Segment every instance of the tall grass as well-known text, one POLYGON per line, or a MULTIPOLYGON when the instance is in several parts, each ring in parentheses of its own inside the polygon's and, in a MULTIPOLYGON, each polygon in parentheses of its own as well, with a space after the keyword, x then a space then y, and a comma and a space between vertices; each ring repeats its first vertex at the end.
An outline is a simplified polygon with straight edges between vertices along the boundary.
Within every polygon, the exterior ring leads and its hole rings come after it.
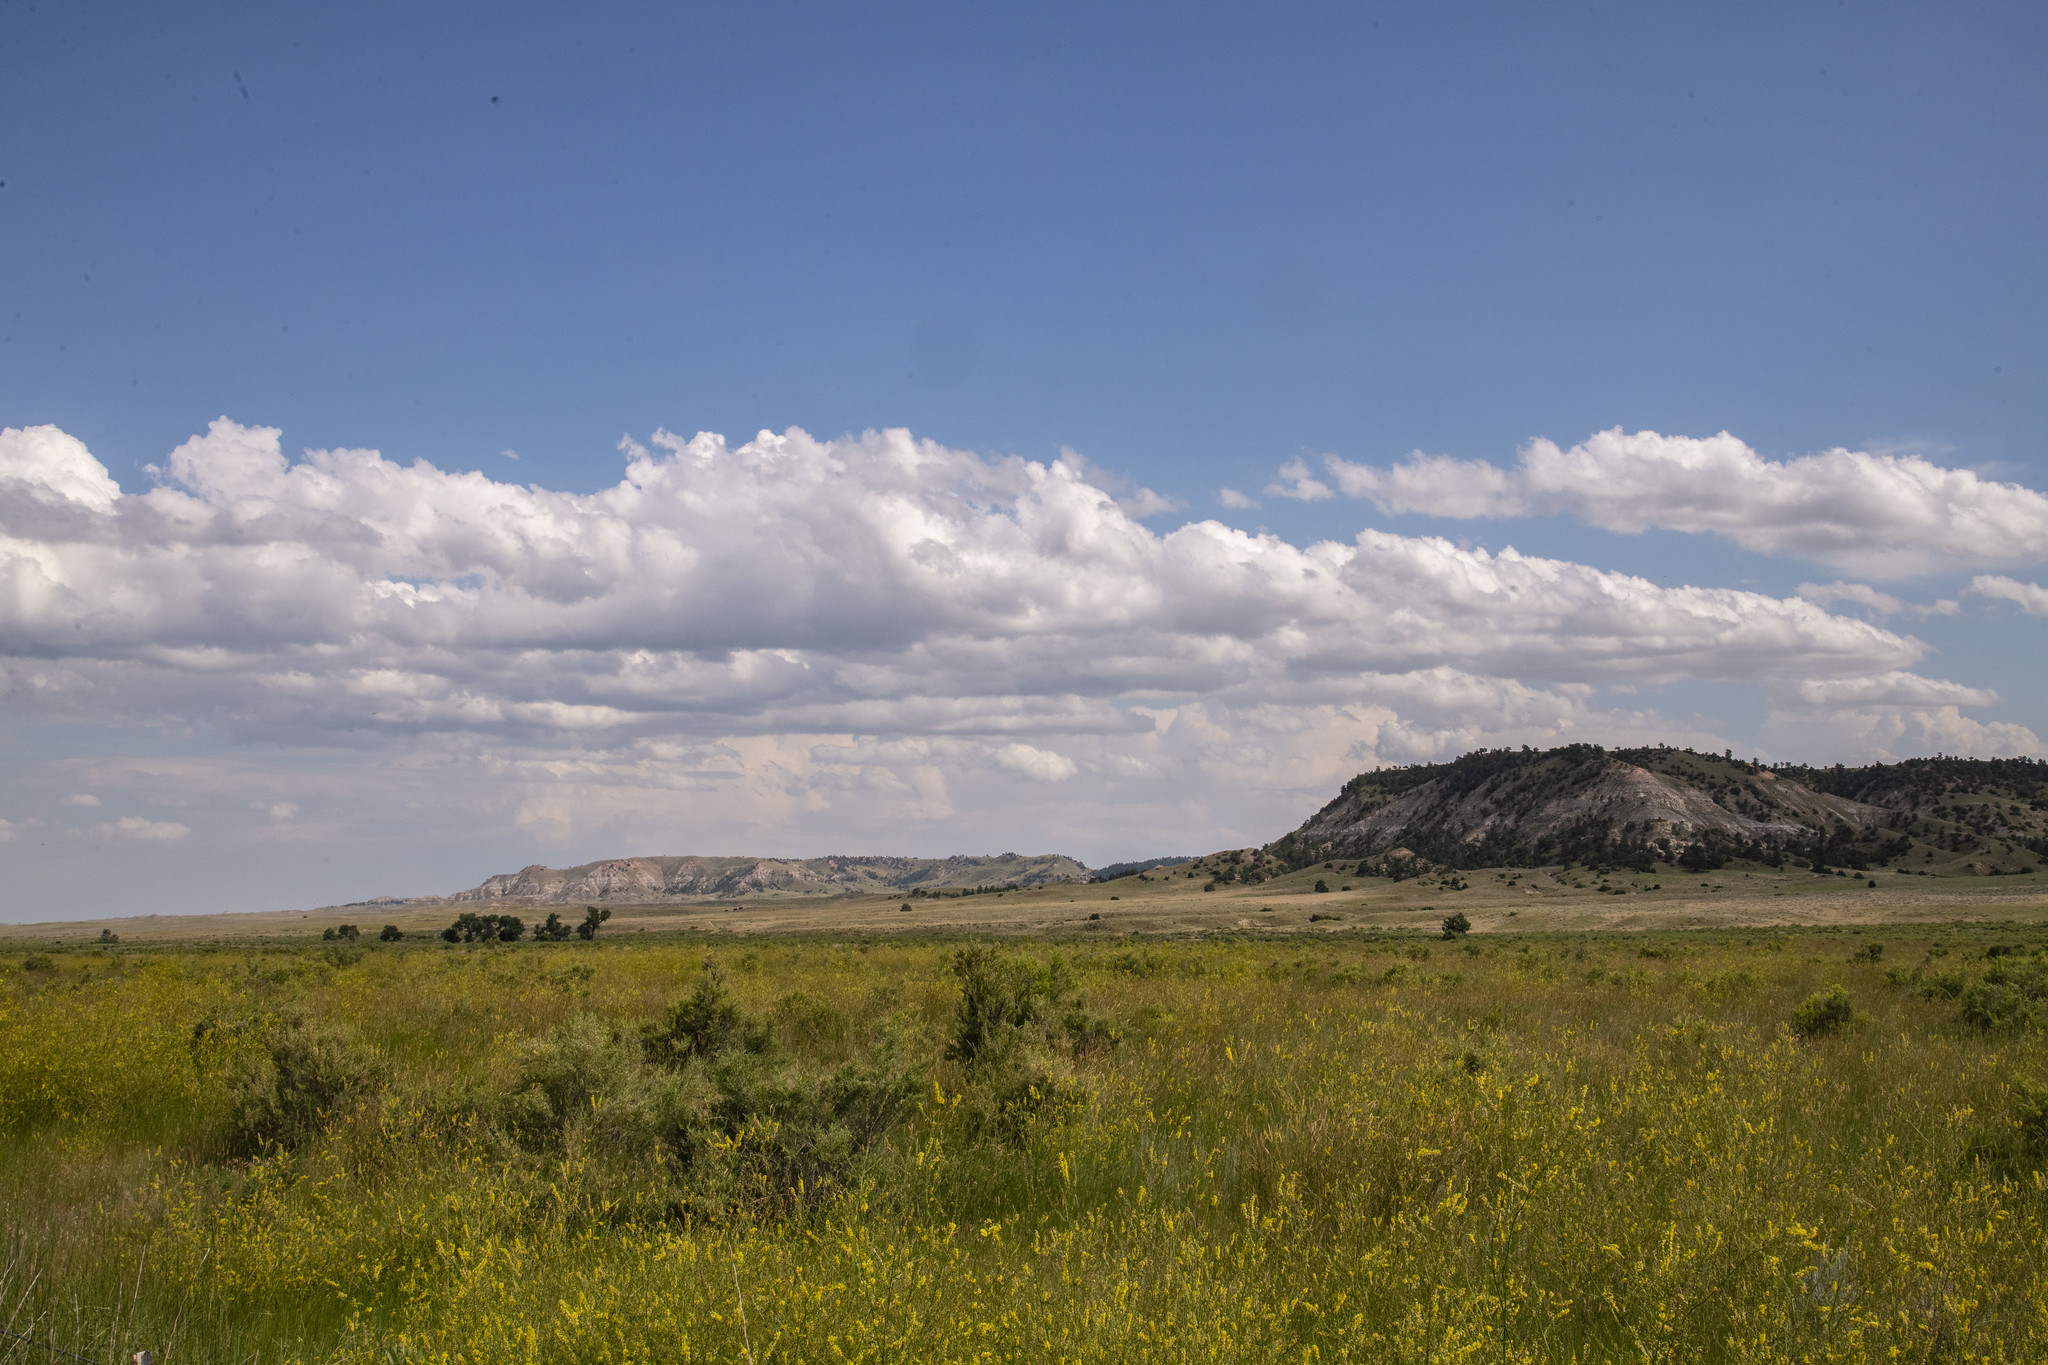
MULTIPOLYGON (((1020 996, 974 1015, 983 1042, 960 1048, 958 944, 935 941, 589 944, 81 953, 0 969, 0 1325, 105 1360, 144 1347, 177 1361, 1178 1361, 2037 1360, 2048 1356, 2048 1123, 2040 1115, 2048 1058, 2031 1016, 1974 1024, 1957 1003, 1979 979, 2024 994, 2041 942, 1932 927, 1891 934, 1881 961, 1853 934, 1488 936, 1460 944, 1364 939, 995 945, 1020 996), (1840 985, 1853 1007, 1828 1031, 1797 1027, 1801 1004, 1840 985), (987 1044, 991 1018, 1016 1029, 1010 1044, 987 1044)), ((46 1358, 10 1345, 0 1362, 46 1358)))

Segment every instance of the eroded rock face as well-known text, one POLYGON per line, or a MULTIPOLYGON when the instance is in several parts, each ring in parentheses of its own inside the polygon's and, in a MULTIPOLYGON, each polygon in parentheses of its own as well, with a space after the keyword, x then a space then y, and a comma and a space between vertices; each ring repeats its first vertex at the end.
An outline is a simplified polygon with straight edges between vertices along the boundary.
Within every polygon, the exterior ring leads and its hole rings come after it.
POLYGON ((528 898, 540 894, 550 884, 549 869, 544 865, 528 865, 518 873, 494 875, 477 887, 448 898, 457 901, 481 901, 516 898, 528 898))
POLYGON ((1010 853, 992 856, 958 856, 942 859, 872 856, 838 856, 801 860, 742 857, 674 856, 615 859, 559 870, 533 864, 517 873, 493 875, 478 886, 444 898, 450 902, 513 901, 540 905, 681 900, 740 899, 770 895, 833 895, 949 889, 996 885, 1031 885, 1087 879, 1088 869, 1076 860, 1058 855, 1026 856, 1010 853))
POLYGON ((1304 825, 1270 847, 1297 864, 1335 857, 1383 858, 1402 845, 1435 862, 1468 866, 1562 861, 1628 848, 1651 850, 1668 860, 1693 847, 1792 850, 1841 829, 1876 829, 1890 822, 1893 811, 1819 791, 1730 759, 1667 751, 1630 751, 1626 757, 1584 746, 1545 753, 1481 755, 1443 765, 1362 775, 1304 825))

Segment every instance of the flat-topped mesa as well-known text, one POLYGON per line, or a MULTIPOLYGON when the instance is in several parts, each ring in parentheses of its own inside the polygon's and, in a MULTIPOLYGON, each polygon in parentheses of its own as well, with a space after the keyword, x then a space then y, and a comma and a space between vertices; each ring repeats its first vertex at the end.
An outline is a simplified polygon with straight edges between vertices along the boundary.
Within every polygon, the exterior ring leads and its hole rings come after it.
POLYGON ((751 857, 664 856, 611 859, 558 870, 535 864, 513 874, 495 874, 476 887, 445 897, 455 903, 510 901, 541 904, 741 899, 777 896, 887 894, 997 886, 1028 886, 1088 880, 1088 869, 1078 861, 1061 855, 1029 856, 1009 853, 991 856, 957 856, 941 859, 854 855, 839 855, 801 860, 751 857))
POLYGON ((1298 829, 1267 847, 1270 853, 1295 867, 1329 859, 1384 861, 1403 848, 1428 863, 1453 868, 1593 862, 1646 865, 1658 861, 1716 866, 1734 856, 1781 862, 1786 856, 1861 864, 1903 854, 1908 813, 1807 786, 1790 775, 1726 757, 1665 748, 1607 751, 1589 744, 1546 751, 1481 751, 1447 763, 1363 773, 1298 829))

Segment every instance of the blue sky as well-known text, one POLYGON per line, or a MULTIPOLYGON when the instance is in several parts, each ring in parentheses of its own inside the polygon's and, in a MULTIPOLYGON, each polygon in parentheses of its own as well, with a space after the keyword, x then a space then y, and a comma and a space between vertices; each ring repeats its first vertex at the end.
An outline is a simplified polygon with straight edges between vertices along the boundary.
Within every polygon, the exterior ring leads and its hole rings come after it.
MULTIPOLYGON (((1209 520, 1301 549, 1375 530, 1776 600, 1841 581, 1898 599, 1891 609, 1809 592, 1836 619, 1917 641, 1726 676, 1709 666, 1550 663, 1317 646, 1281 671, 1296 682, 1342 653, 1346 696, 1175 682, 1156 651, 1129 689, 1074 682, 1098 648, 1036 652, 1017 706, 1088 696, 1119 708, 1237 708, 1212 742, 1270 763, 1084 752, 1082 721, 910 721, 870 695, 850 712, 711 705, 695 682, 663 694, 664 721, 525 734, 304 703, 298 728, 267 709, 283 676, 319 675, 344 692, 399 673, 498 707, 512 702, 456 665, 397 655, 386 630, 353 616, 322 649, 385 642, 343 664, 239 603, 174 641, 123 625, 97 646, 47 635, 26 606, 0 625, 0 718, 15 760, 0 797, 31 900, 67 883, 59 855, 106 849, 96 905, 129 896, 171 860, 249 866, 217 889, 235 907, 451 888, 512 864, 629 852, 921 851, 1054 845, 1094 861, 1275 837, 1343 770, 1491 741, 1669 733, 1787 758, 1856 760, 1945 746, 2028 753, 2045 732, 2032 502, 2043 472, 2048 13, 2029 6, 670 7, 127 6, 0 4, 0 427, 62 432, 139 508, 152 488, 180 489, 217 510, 252 490, 200 467, 253 447, 230 431, 176 472, 170 453, 218 418, 281 434, 280 459, 346 447, 563 495, 603 495, 657 431, 840 437, 899 427, 951 451, 1049 464, 1071 448, 1150 536, 1209 520), (1638 488, 1624 513, 1549 491, 1469 517, 1445 488, 1403 501, 1342 493, 1324 461, 1389 470, 1417 452, 1510 469, 1535 439, 1569 450, 1609 429, 1746 442, 1767 504, 1781 482, 1842 524, 1758 544, 1638 488), (1837 447, 1979 476, 2005 539, 1914 538, 1958 493, 1888 521, 1859 511, 1901 496, 1866 464, 1788 465, 1837 447), (1428 670, 1600 696, 1561 720, 1461 709, 1383 679, 1428 670), (1836 697, 1855 670, 1937 679, 1951 692, 1863 691, 1869 706, 1954 708, 1973 724, 1816 724, 1783 697, 1836 697), (1272 733, 1324 734, 1317 706, 1382 706, 1436 739, 1327 732, 1327 767, 1287 759, 1272 733), (404 837, 369 823, 425 765, 470 805, 404 837), (693 807, 642 746, 732 744, 693 807), (546 799, 507 773, 543 750, 595 785, 546 799), (806 764, 836 735, 894 750, 824 783, 806 764), (640 796, 654 816, 575 820, 594 787, 640 796), (242 650, 208 704, 190 649, 242 650), (391 871, 301 877, 310 848, 391 871), (1298 460, 1333 496, 1294 498, 1280 468, 1298 460), (1115 763, 1149 765, 1154 786, 1116 796, 1115 763), (904 756, 943 730, 957 752, 904 756), (173 768, 188 804, 159 810, 173 768)), ((587 694, 624 642, 585 622, 570 645, 495 637, 475 648, 550 650, 534 705, 587 694)), ((347 558, 362 588, 511 585, 521 563, 436 552, 409 566, 347 558)), ((938 630, 1021 649, 1038 626, 910 614, 874 637, 931 650, 938 630)), ((833 632, 792 619, 787 637, 670 634, 641 646, 696 658, 739 647, 801 652, 833 632)), ((68 569, 79 603, 107 605, 169 533, 131 518, 126 568, 68 569)), ((733 518, 818 524, 757 483, 725 483, 733 518)), ((1077 553, 1073 573, 1108 573, 1098 606, 1166 582, 1077 553)), ((950 464, 932 477, 1010 508, 1020 484, 950 464)), ((1002 692, 948 673, 913 687, 917 697, 1002 692)), ((233 574, 193 581, 194 601, 249 591, 233 574)), ((27 546, 60 542, 21 513, 6 527, 27 546)), ((1148 624, 1244 644, 1255 630, 1148 624)), ((473 622, 433 646, 450 658, 479 638, 473 622)), ((880 496, 860 474, 819 498, 880 496)), ((642 506, 620 524, 678 526, 642 506)))

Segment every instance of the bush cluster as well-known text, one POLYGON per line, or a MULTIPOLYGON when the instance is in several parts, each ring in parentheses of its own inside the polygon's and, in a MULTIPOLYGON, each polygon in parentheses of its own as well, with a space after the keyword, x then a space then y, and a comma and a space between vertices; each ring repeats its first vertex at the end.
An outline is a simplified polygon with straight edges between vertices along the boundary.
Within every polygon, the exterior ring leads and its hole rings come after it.
MULTIPOLYGON (((449 943, 517 942, 526 934, 526 925, 520 917, 509 914, 482 914, 463 911, 439 936, 449 943)), ((550 912, 544 922, 533 929, 534 941, 561 942, 574 937, 587 941, 594 940, 601 926, 613 916, 609 909, 589 906, 581 922, 573 926, 564 921, 558 912, 550 912)), ((387 926, 384 936, 387 940, 401 936, 393 926, 387 926)))

